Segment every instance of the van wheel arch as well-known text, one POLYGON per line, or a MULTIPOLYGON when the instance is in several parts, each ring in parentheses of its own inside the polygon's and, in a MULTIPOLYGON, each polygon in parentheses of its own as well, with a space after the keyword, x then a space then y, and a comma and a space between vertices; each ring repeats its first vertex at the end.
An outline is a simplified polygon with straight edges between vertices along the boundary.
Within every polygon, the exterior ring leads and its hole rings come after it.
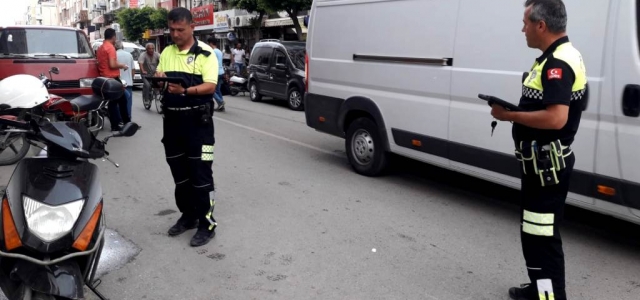
POLYGON ((377 105, 369 98, 357 96, 347 99, 340 108, 338 118, 338 128, 341 128, 345 134, 346 134, 352 122, 362 117, 369 118, 376 124, 383 148, 386 152, 390 150, 389 142, 385 123, 381 113, 377 105))

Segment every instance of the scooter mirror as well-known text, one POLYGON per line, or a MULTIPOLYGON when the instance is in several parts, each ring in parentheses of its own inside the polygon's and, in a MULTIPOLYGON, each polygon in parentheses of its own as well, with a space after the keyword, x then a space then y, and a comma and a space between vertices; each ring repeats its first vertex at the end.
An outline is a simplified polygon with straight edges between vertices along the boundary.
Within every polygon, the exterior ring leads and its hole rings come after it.
POLYGON ((137 131, 139 129, 139 125, 133 122, 129 122, 131 123, 127 123, 124 127, 120 132, 120 136, 130 137, 134 135, 137 131))

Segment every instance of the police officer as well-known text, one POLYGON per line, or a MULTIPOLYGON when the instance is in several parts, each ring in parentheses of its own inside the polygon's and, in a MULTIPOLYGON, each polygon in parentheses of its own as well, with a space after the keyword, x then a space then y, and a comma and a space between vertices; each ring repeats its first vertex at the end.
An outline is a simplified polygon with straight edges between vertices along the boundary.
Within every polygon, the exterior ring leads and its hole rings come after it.
POLYGON ((213 216, 215 202, 213 197, 214 185, 212 173, 213 153, 215 141, 212 114, 212 100, 216 87, 218 76, 217 60, 211 47, 195 39, 193 32, 194 26, 191 13, 183 7, 172 9, 168 15, 168 24, 173 44, 165 48, 161 55, 156 74, 159 77, 181 77, 187 84, 167 83, 163 99, 164 124, 163 124, 164 136, 162 140, 165 149, 166 157, 176 185, 175 190, 176 203, 183 216, 168 231, 169 236, 177 236, 190 229, 199 228, 189 244, 195 247, 205 245, 214 237, 217 224, 213 216))
POLYGON ((561 0, 526 0, 523 31, 529 47, 540 49, 543 53, 537 59, 523 83, 523 91, 519 105, 525 112, 511 112, 494 103, 491 113, 497 120, 513 122, 513 136, 516 146, 516 155, 522 167, 521 191, 522 195, 521 236, 523 252, 529 277, 531 282, 509 290, 510 298, 518 300, 566 300, 564 256, 559 229, 563 219, 564 207, 575 159, 570 147, 578 130, 587 87, 586 73, 580 52, 573 47, 565 33, 567 18, 565 6, 561 0))

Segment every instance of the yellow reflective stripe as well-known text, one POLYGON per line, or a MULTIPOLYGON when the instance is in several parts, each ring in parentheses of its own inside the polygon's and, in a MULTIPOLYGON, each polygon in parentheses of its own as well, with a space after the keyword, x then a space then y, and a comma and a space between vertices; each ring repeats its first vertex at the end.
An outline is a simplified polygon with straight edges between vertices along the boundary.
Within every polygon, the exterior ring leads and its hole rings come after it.
POLYGON ((544 226, 531 224, 526 222, 523 222, 523 229, 522 227, 523 232, 533 235, 542 236, 553 236, 553 226, 551 225, 546 225, 544 226))
POLYGON ((212 154, 202 153, 201 160, 204 161, 213 161, 214 159, 214 155, 212 154))
POLYGON ((206 217, 210 223, 208 230, 213 230, 216 226, 217 228, 217 222, 214 222, 211 217, 215 206, 215 200, 211 199, 210 202, 210 207, 211 207, 206 217))
POLYGON ((544 293, 539 293, 539 299, 542 300, 555 300, 555 297, 553 293, 548 294, 548 298, 547 295, 544 293))
POLYGON ((181 51, 174 45, 167 46, 162 52, 160 60, 160 70, 166 73, 169 72, 179 72, 197 75, 203 75, 206 71, 203 70, 207 63, 211 60, 215 61, 217 66, 217 62, 215 54, 212 48, 207 44, 202 41, 197 41, 198 46, 202 48, 202 51, 206 51, 212 53, 207 57, 202 54, 196 57, 194 53, 189 53, 190 49, 181 51))
POLYGON ((537 286, 539 294, 539 299, 542 300, 555 300, 552 281, 549 279, 539 279, 541 280, 537 280, 537 286))
POLYGON ((210 145, 203 145, 202 148, 202 152, 205 153, 213 153, 214 151, 214 146, 210 145))
POLYGON ((523 219, 526 221, 539 224, 548 225, 553 225, 554 223, 554 214, 545 213, 537 213, 524 210, 524 211, 523 219))
POLYGON ((553 54, 554 58, 561 60, 567 63, 571 68, 574 72, 575 76, 574 83, 572 87, 573 92, 579 91, 585 89, 587 83, 587 79, 586 70, 581 54, 578 50, 574 48, 570 41, 557 47, 553 54))

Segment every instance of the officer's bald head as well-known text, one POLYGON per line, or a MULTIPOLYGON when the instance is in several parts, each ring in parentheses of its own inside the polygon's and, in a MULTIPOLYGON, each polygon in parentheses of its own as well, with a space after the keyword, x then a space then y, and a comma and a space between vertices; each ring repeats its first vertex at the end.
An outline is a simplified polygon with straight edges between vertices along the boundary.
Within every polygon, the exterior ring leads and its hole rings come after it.
POLYGON ((566 32, 567 18, 567 14, 565 6, 562 0, 526 0, 524 7, 531 7, 529 17, 530 22, 538 22, 543 21, 546 25, 547 28, 550 33, 558 34, 566 32))

